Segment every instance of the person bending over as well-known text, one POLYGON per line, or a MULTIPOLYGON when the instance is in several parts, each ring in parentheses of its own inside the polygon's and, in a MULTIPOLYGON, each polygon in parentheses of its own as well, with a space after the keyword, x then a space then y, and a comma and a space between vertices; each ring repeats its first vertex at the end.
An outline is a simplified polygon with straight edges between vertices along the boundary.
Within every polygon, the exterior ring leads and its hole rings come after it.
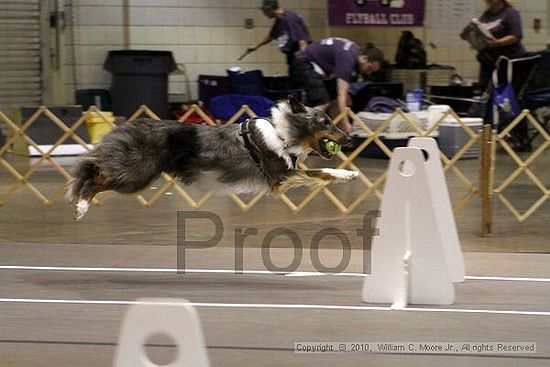
MULTIPOLYGON (((349 84, 356 74, 367 75, 379 71, 384 60, 384 55, 380 50, 374 47, 369 47, 362 50, 355 42, 343 38, 328 38, 312 44, 303 50, 297 53, 292 69, 292 77, 294 82, 304 88, 307 98, 307 104, 311 107, 321 107, 325 110, 331 109, 333 117, 344 111, 347 106, 349 84)), ((353 129, 347 114, 341 123, 341 128, 348 133, 353 129)))
POLYGON ((290 10, 282 8, 279 4, 277 0, 263 0, 261 9, 266 17, 270 19, 276 19, 269 33, 264 40, 255 46, 248 48, 247 52, 251 53, 268 44, 274 40, 277 40, 279 48, 287 57, 287 63, 290 69, 293 62, 295 53, 300 50, 304 49, 312 40, 309 30, 302 17, 290 10))

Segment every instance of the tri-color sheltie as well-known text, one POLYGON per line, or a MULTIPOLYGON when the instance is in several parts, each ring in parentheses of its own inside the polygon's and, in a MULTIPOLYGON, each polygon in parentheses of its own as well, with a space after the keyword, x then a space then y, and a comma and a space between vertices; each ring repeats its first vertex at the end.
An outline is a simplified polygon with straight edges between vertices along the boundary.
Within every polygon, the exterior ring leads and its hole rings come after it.
POLYGON ((358 177, 358 172, 339 169, 324 169, 301 170, 297 168, 297 163, 304 160, 311 151, 329 160, 333 155, 327 148, 327 142, 331 141, 341 145, 347 145, 351 142, 348 135, 336 127, 325 113, 303 105, 293 98, 274 104, 271 118, 254 118, 240 124, 219 126, 193 125, 173 121, 142 119, 120 125, 107 134, 93 150, 78 163, 74 173, 75 177, 69 186, 68 197, 76 203, 75 218, 80 219, 85 215, 94 196, 101 192, 111 190, 121 193, 138 193, 154 181, 164 172, 178 178, 185 184, 197 183, 203 189, 237 193, 254 193, 268 190, 277 194, 297 186, 317 186, 332 182, 348 182, 358 177))

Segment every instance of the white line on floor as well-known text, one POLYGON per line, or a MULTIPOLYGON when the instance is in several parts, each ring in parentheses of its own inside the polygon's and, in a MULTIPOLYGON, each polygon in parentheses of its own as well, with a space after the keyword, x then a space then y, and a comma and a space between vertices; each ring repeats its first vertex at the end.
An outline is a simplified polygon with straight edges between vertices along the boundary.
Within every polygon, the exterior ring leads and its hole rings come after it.
POLYGON ((537 278, 523 277, 505 277, 483 276, 465 276, 466 281, 467 280, 476 280, 499 281, 504 281, 527 282, 550 282, 550 278, 541 278, 535 277, 537 278))
MULTIPOLYGON (((409 307, 402 310, 394 310, 389 307, 365 306, 328 305, 286 304, 249 304, 227 303, 195 303, 191 302, 188 304, 195 307, 208 308, 233 308, 238 309, 242 308, 263 309, 326 310, 355 311, 381 311, 404 312, 424 312, 447 313, 485 314, 506 315, 533 316, 550 316, 550 312, 542 311, 523 311, 501 310, 465 309, 433 308, 423 308, 409 307)), ((133 305, 146 303, 150 305, 150 302, 129 301, 119 300, 74 300, 52 299, 36 299, 14 298, 0 298, 0 303, 18 303, 41 304, 91 305, 133 305)))
MULTIPOLYGON (((0 265, 0 270, 33 271, 70 272, 109 272, 132 273, 176 273, 179 269, 167 268, 156 268, 96 267, 76 267, 54 266, 32 266, 10 265, 0 265)), ((282 275, 292 277, 325 276, 365 277, 369 275, 361 273, 352 273, 352 272, 332 274, 316 272, 294 272, 290 273, 278 272, 273 272, 266 270, 243 270, 242 275, 282 275)), ((508 277, 486 276, 465 276, 466 280, 504 281, 525 282, 550 282, 550 278, 528 277, 508 277)), ((190 274, 232 274, 239 275, 235 270, 227 269, 185 269, 185 273, 190 274)))
MULTIPOLYGON (((81 267, 49 266, 31 266, 9 265, 0 265, 0 270, 41 271, 64 272, 120 272, 124 273, 128 272, 137 273, 135 272, 152 273, 175 273, 183 269, 167 268, 140 268, 120 267, 116 268, 112 267, 81 267)), ((342 273, 332 274, 316 272, 294 272, 290 273, 284 272, 274 272, 266 270, 244 270, 240 272, 244 275, 281 275, 298 277, 309 276, 322 276, 326 275, 341 276, 348 276, 363 277, 367 275, 360 273, 342 273)), ((186 274, 200 273, 207 274, 211 273, 216 274, 232 274, 239 275, 236 270, 226 269, 184 269, 186 274)))

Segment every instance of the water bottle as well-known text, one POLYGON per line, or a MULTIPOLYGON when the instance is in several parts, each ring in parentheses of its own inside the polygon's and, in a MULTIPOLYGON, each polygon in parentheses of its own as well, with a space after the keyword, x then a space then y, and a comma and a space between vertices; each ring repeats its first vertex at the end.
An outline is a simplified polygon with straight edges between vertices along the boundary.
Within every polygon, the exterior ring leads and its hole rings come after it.
POLYGON ((412 89, 407 92, 406 97, 406 101, 407 109, 411 112, 417 112, 421 110, 424 91, 421 89, 412 89))

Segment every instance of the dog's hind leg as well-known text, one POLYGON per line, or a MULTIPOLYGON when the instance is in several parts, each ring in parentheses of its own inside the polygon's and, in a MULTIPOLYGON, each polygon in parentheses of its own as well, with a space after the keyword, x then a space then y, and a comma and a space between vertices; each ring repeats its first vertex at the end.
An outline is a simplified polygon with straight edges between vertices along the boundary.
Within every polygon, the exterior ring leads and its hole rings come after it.
POLYGON ((111 186, 108 182, 107 178, 100 174, 96 176, 85 179, 81 186, 76 198, 76 202, 74 214, 74 218, 77 220, 81 220, 86 214, 94 197, 101 192, 111 190, 111 186))
POLYGON ((77 220, 81 220, 88 211, 92 200, 98 193, 109 190, 111 188, 107 185, 105 176, 99 175, 92 178, 85 180, 79 192, 79 195, 76 204, 75 208, 74 217, 77 220))
POLYGON ((82 219, 88 211, 89 210, 90 202, 83 199, 80 199, 76 204, 74 214, 74 218, 78 221, 82 219))
POLYGON ((107 190, 105 177, 101 172, 101 170, 97 163, 97 159, 92 157, 87 157, 78 162, 74 172, 75 178, 69 183, 68 190, 66 195, 68 200, 76 203, 76 206, 74 214, 75 219, 80 220, 87 213, 91 201, 97 193, 107 190))

